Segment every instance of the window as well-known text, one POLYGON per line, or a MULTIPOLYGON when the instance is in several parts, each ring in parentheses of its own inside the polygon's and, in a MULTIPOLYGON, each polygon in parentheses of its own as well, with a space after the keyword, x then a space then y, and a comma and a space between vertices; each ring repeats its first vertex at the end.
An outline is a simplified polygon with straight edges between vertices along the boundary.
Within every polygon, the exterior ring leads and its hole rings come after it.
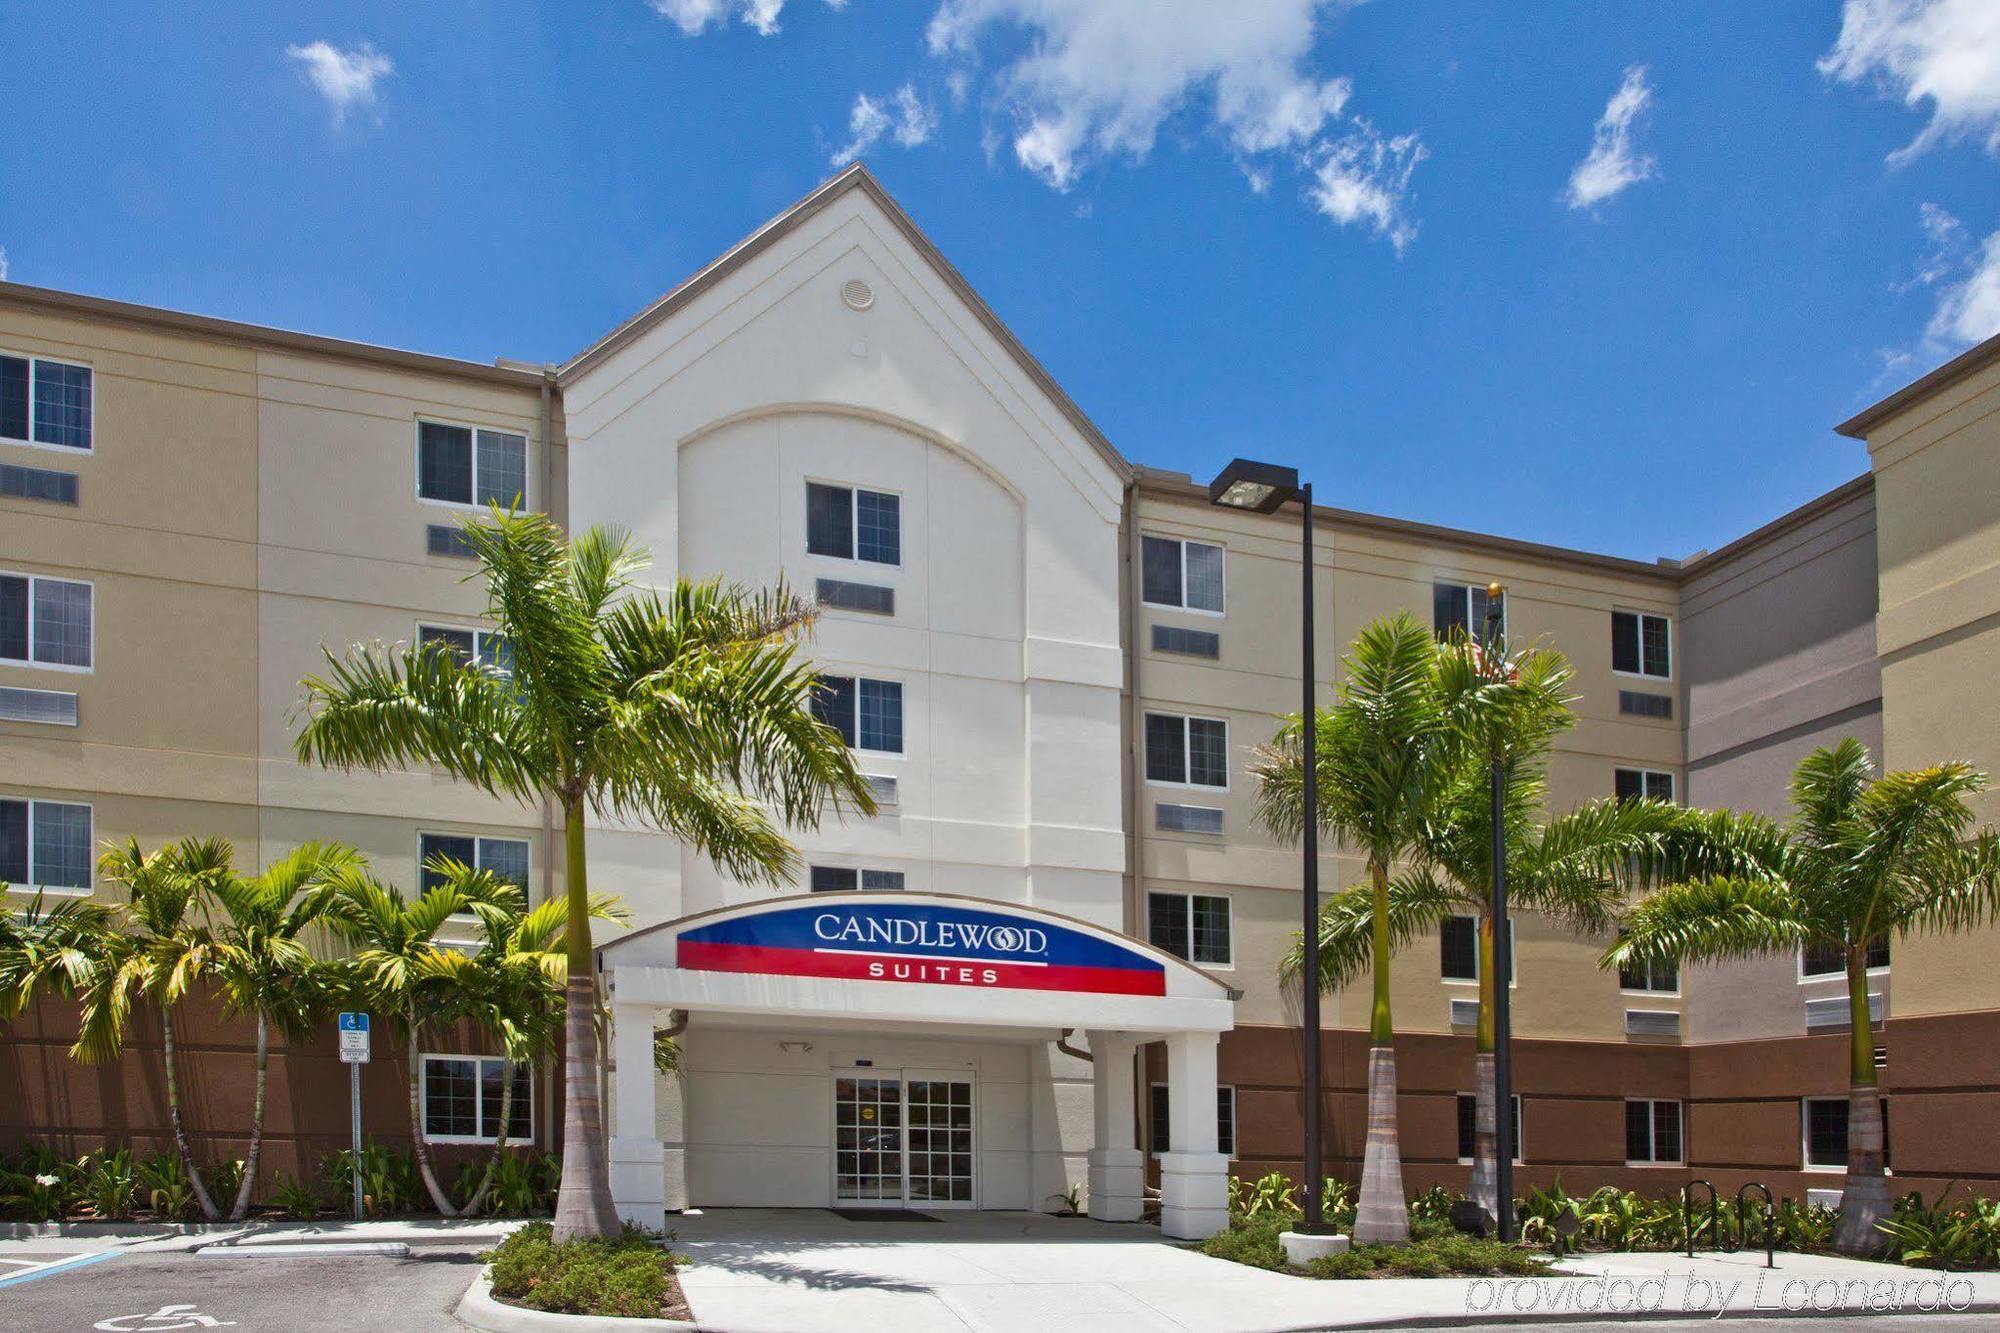
MULTIPOLYGON (((1804 1167, 1813 1170, 1846 1170, 1848 1155, 1849 1100, 1846 1096, 1805 1098, 1802 1104, 1804 1167)), ((1883 1139, 1883 1164, 1886 1170, 1890 1164, 1890 1105, 1888 1097, 1880 1098, 1883 1139)))
POLYGON ((1627 1153, 1628 1165, 1680 1164, 1684 1159, 1682 1123, 1682 1103, 1677 1100, 1642 1099, 1625 1101, 1627 1153))
POLYGON ((1221 614, 1225 607, 1224 550, 1218 545, 1148 536, 1142 538, 1142 598, 1146 604, 1221 614))
POLYGON ((1652 799, 1672 802, 1675 798, 1674 776, 1671 772, 1617 768, 1614 772, 1614 795, 1619 800, 1652 799))
POLYGON ((526 439, 524 435, 428 421, 418 421, 418 494, 422 499, 468 506, 494 504, 507 508, 526 504, 526 439))
MULTIPOLYGON (((1477 1106, 1476 1094, 1460 1093, 1457 1097, 1457 1125, 1458 1159, 1464 1163, 1471 1163, 1475 1157, 1477 1106)), ((1510 1096, 1513 1112, 1512 1136, 1513 1148, 1512 1159, 1517 1163, 1523 1161, 1521 1100, 1518 1094, 1510 1096)))
MULTIPOLYGON (((1168 1085, 1154 1082, 1150 1087, 1149 1142, 1151 1153, 1159 1154, 1171 1151, 1168 1085)), ((1232 1086, 1220 1086, 1217 1090, 1217 1152, 1232 1158, 1236 1151, 1236 1089, 1232 1086)))
POLYGON ((92 584, 35 576, 0 574, 0 660, 49 667, 88 669, 92 663, 92 584))
MULTIPOLYGON (((1487 586, 1438 582, 1433 584, 1433 626, 1436 637, 1443 639, 1460 632, 1481 643, 1486 639, 1488 614, 1490 605, 1487 586)), ((1500 600, 1500 638, 1503 646, 1506 638, 1506 599, 1503 591, 1500 600)))
POLYGON ((811 892, 860 891, 902 891, 905 887, 905 875, 903 871, 819 865, 811 865, 809 872, 809 887, 811 892))
POLYGON ((1177 957, 1197 964, 1228 967, 1232 965, 1231 942, 1231 904, 1227 896, 1213 895, 1148 892, 1148 938, 1153 945, 1177 957))
POLYGON ((851 749, 897 754, 903 753, 903 686, 898 682, 840 676, 822 676, 816 686, 811 709, 818 719, 836 729, 851 749))
POLYGON ((423 648, 435 643, 444 644, 454 659, 461 665, 477 665, 489 667, 502 675, 511 675, 512 649, 504 635, 490 631, 428 625, 420 625, 418 629, 418 645, 423 648))
MULTIPOLYGON (((1802 980, 1845 975, 1846 966, 1845 951, 1838 945, 1815 941, 1800 946, 1800 976, 1802 980)), ((1871 942, 1866 953, 1866 967, 1871 971, 1890 967, 1890 946, 1886 935, 1871 942)))
POLYGON ((894 494, 811 482, 807 483, 807 549, 810 554, 892 565, 900 564, 900 498, 894 494))
MULTIPOLYGON (((484 837, 462 834, 422 833, 419 838, 419 860, 421 865, 439 857, 454 860, 478 870, 488 871, 500 879, 526 890, 529 884, 530 844, 527 840, 484 837)), ((444 883, 444 877, 427 868, 421 868, 421 890, 427 892, 444 883)))
MULTIPOLYGON (((1440 926, 1441 977, 1446 981, 1475 982, 1479 980, 1479 938, 1478 919, 1470 915, 1452 915, 1444 919, 1440 926)), ((1518 957, 1511 948, 1514 943, 1513 921, 1509 921, 1510 981, 1518 978, 1518 957)))
POLYGON ((1146 752, 1146 775, 1149 782, 1186 786, 1228 788, 1228 756, 1227 723, 1222 720, 1150 713, 1145 716, 1146 752))
MULTIPOLYGON (((422 1096, 425 1136, 433 1142, 493 1142, 499 1129, 504 1063, 500 1057, 425 1054, 422 1058, 422 1096)), ((513 1069, 513 1090, 507 1129, 509 1141, 529 1142, 533 1136, 533 1082, 531 1065, 517 1062, 513 1069)))
POLYGON ((40 889, 88 892, 91 888, 92 810, 90 805, 12 798, 0 799, 0 882, 24 889, 40 889))
POLYGON ((93 371, 88 367, 37 358, 0 355, 0 439, 88 451, 92 445, 93 371))
POLYGON ((1621 990, 1672 993, 1679 991, 1677 965, 1670 961, 1647 964, 1626 964, 1619 967, 1619 980, 1621 990))
POLYGON ((1612 648, 1613 670, 1620 673, 1666 679, 1671 677, 1671 660, 1669 622, 1667 617, 1615 610, 1612 614, 1612 648))

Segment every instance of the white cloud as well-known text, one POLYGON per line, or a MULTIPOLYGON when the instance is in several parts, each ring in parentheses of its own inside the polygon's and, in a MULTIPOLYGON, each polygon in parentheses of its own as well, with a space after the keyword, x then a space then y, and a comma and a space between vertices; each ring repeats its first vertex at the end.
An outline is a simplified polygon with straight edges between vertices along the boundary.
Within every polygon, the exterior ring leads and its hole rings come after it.
POLYGON ((904 84, 883 103, 864 93, 858 94, 850 112, 849 141, 832 155, 832 164, 837 167, 844 166, 866 153, 886 132, 900 145, 906 147, 920 146, 929 140, 937 126, 936 114, 919 98, 912 84, 904 84))
POLYGON ((1975 243, 1959 219, 1935 203, 1924 203, 1921 216, 1929 247, 1913 280, 1896 289, 1906 291, 1917 286, 1937 289, 1937 305, 1925 332, 1925 350, 1934 355, 1958 349, 2000 333, 2000 230, 1975 243))
POLYGON ((4 247, 0 247, 0 281, 7 281, 9 270, 7 253, 4 247))
MULTIPOLYGON (((648 4, 656 13, 672 22, 687 36, 698 36, 710 27, 726 25, 732 16, 764 36, 773 36, 780 31, 779 18, 787 0, 648 0, 648 4)), ((837 10, 844 9, 848 0, 824 0, 828 7, 837 10)))
POLYGON ((1899 163, 1939 143, 1970 137, 1982 141, 1986 151, 2000 156, 2000 5, 1991 0, 1846 0, 1836 46, 1818 61, 1820 73, 1841 83, 1870 82, 1915 109, 1928 100, 1932 119, 1910 144, 1889 157, 1899 163))
POLYGON ((327 102, 334 124, 341 124, 351 110, 377 107, 378 103, 377 83, 394 73, 394 65, 388 57, 377 52, 366 42, 343 50, 323 40, 304 45, 287 46, 286 54, 301 65, 304 76, 327 102))
POLYGON ((1636 148, 1633 133, 1652 104, 1653 94, 1644 64, 1627 67, 1621 82, 1595 124, 1590 152, 1573 170, 1563 197, 1572 209, 1588 209, 1637 183, 1657 176, 1657 160, 1636 148))
POLYGON ((1414 239, 1418 226, 1405 215, 1411 176, 1429 152, 1414 133, 1385 138, 1366 120, 1356 120, 1353 131, 1314 150, 1313 181, 1305 193, 1315 209, 1341 225, 1362 225, 1390 241, 1400 256, 1414 239))

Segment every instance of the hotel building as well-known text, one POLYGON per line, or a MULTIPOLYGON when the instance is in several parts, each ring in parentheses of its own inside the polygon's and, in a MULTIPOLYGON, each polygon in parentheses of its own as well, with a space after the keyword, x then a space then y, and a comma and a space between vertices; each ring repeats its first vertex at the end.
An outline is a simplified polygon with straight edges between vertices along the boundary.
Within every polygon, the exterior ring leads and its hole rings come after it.
MULTIPOLYGON (((300 679, 352 644, 442 638, 474 658, 496 653, 455 524, 486 502, 517 497, 571 526, 620 525, 651 550, 650 582, 713 574, 813 591, 828 607, 809 648, 882 809, 802 837, 801 882, 779 893, 732 882, 667 836, 606 821, 591 828, 592 885, 623 896, 633 928, 600 935, 624 1070, 647 1066, 655 1026, 681 1030, 678 1075, 614 1079, 614 1189, 631 1217, 688 1204, 1041 1208, 1080 1182, 1097 1214, 1135 1216, 1144 1183, 1158 1184, 1170 1232, 1198 1235, 1218 1223, 1223 1175, 1297 1169, 1301 1102, 1298 1006, 1274 975, 1299 919, 1299 855, 1256 824, 1249 759, 1299 697, 1299 514, 1224 511, 1190 478, 1137 465, 1105 438, 863 168, 836 177, 564 365, 475 364, 0 282, 0 875, 17 910, 31 893, 117 895, 93 870, 103 842, 226 835, 248 868, 315 837, 351 842, 389 882, 415 888, 423 856, 446 852, 519 880, 536 899, 562 890, 553 811, 489 799, 433 773, 327 773, 292 758, 300 679)), ((1560 648, 1576 666, 1577 725, 1556 743, 1551 809, 1630 792, 1785 815, 1788 772, 1812 746, 1855 735, 1890 769, 1960 758, 2000 771, 2000 338, 1972 350, 1837 428, 1867 448, 1867 472, 1712 553, 1653 564, 1327 507, 1314 511, 1320 697, 1331 700, 1343 648, 1375 617, 1407 610, 1444 629, 1483 617, 1486 585, 1503 583, 1508 638, 1560 648)), ((1620 976, 1596 965, 1605 944, 1522 913, 1513 986, 1522 1181, 1672 1190, 1688 1177, 1838 1192, 1844 1160, 1847 1010, 1837 961, 1799 957, 1620 976)), ((2000 1151, 1979 1128, 2000 1121, 2000 932, 1898 939, 1871 974, 1897 1189, 2000 1181, 2000 1151)), ((1398 955, 1393 975, 1406 1181, 1462 1187, 1468 1170, 1476 960, 1457 921, 1398 955)), ((115 1066, 73 1064, 74 1013, 45 1003, 0 1035, 0 1140, 157 1142, 165 1126, 155 1029, 115 1066)), ((346 1138, 345 1080, 325 1039, 273 1055, 268 1159, 297 1172, 346 1138)), ((251 1084, 247 1027, 204 1012, 180 1036, 189 1127, 204 1155, 239 1156, 251 1084)), ((450 1146, 491 1141, 499 1065, 473 1037, 428 1034, 420 1056, 428 1136, 450 1146)), ((1327 1000, 1322 1041, 1329 1171, 1359 1174, 1366 1050, 1366 984, 1327 1000)), ((384 1141, 407 1135, 402 1058, 379 1047, 365 1115, 384 1141)), ((535 1069, 518 1135, 559 1142, 557 1090, 535 1069)), ((1328 848, 1323 887, 1355 883, 1361 863, 1328 848)))

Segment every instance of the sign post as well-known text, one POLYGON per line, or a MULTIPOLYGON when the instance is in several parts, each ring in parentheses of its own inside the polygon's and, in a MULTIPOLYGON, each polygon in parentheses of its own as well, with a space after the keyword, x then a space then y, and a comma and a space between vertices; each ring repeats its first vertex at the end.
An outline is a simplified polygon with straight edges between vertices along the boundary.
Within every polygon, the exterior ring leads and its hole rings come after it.
POLYGON ((362 1139, 359 1066, 370 1062, 370 1015, 364 1012, 341 1012, 338 1016, 340 1060, 350 1068, 350 1099, 352 1142, 352 1203, 354 1220, 361 1221, 363 1216, 363 1196, 361 1178, 362 1139))

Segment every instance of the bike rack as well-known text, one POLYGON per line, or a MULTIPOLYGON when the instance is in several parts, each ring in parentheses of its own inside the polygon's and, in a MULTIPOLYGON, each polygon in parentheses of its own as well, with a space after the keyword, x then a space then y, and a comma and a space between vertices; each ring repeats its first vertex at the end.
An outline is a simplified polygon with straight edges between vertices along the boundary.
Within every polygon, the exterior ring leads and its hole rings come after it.
POLYGON ((1760 1182, 1751 1181, 1743 1184, 1736 1194, 1736 1212, 1739 1224, 1745 1232, 1741 1239, 1747 1241, 1747 1218, 1744 1207, 1745 1195, 1753 1189, 1763 1196, 1763 1236, 1767 1257, 1766 1268, 1775 1268, 1775 1239, 1777 1228, 1777 1219, 1774 1199, 1770 1190, 1760 1182))
POLYGON ((1719 1249, 1721 1238, 1717 1193, 1712 1182, 1704 1179, 1694 1179, 1685 1184, 1682 1191, 1683 1209, 1687 1240, 1687 1254, 1690 1259, 1695 1258, 1696 1244, 1696 1235, 1694 1223, 1694 1197, 1697 1187, 1706 1188, 1708 1196, 1709 1223, 1712 1241, 1719 1249))

